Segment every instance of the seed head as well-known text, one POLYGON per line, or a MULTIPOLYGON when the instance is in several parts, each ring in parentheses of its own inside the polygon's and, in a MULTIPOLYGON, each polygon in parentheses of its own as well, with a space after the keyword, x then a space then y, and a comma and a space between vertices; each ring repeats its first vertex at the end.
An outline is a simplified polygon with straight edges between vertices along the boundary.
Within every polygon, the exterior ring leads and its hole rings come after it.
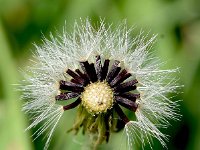
POLYGON ((130 38, 131 30, 127 30, 126 24, 122 24, 113 31, 109 26, 107 30, 105 23, 101 21, 99 29, 94 29, 87 18, 86 22, 82 21, 80 25, 75 22, 74 30, 71 34, 64 32, 56 38, 52 35, 50 40, 45 38, 42 46, 36 46, 35 60, 33 64, 24 74, 25 78, 19 89, 23 92, 22 99, 26 101, 22 109, 31 116, 32 124, 26 129, 28 130, 43 122, 43 124, 34 134, 36 138, 48 130, 48 137, 44 149, 48 148, 51 137, 63 113, 70 113, 70 109, 77 108, 77 115, 75 119, 74 124, 70 130, 76 133, 82 128, 83 133, 89 134, 92 139, 92 148, 95 149, 100 144, 104 142, 108 142, 112 132, 117 132, 124 128, 127 137, 128 149, 133 149, 133 145, 138 141, 145 145, 144 139, 146 138, 151 147, 153 137, 159 140, 162 145, 166 147, 167 136, 160 132, 159 128, 168 127, 170 118, 176 120, 180 117, 177 113, 177 102, 173 102, 166 95, 169 93, 174 93, 177 87, 176 83, 177 79, 172 76, 178 69, 161 70, 159 61, 149 51, 156 37, 155 35, 148 39, 142 31, 134 38, 130 38), (56 101, 66 101, 72 99, 73 102, 67 105, 60 105, 56 101), (128 111, 137 117, 132 121, 126 114, 128 111))
POLYGON ((97 83, 92 83, 85 87, 84 90, 81 95, 82 105, 86 108, 88 112, 93 114, 97 114, 105 112, 106 113, 108 109, 111 109, 113 105, 113 101, 114 95, 112 90, 110 86, 105 82, 95 82, 97 83))

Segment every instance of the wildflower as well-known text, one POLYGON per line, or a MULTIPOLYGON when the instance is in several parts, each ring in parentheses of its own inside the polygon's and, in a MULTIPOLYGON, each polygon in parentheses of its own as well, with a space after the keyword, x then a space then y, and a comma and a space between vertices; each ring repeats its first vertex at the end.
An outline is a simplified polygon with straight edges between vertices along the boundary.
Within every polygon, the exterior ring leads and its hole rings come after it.
POLYGON ((145 143, 144 138, 151 146, 153 137, 159 140, 164 147, 166 147, 167 136, 159 131, 159 128, 169 125, 168 119, 178 119, 177 108, 177 103, 172 101, 166 97, 166 93, 174 92, 176 88, 176 79, 172 78, 171 74, 177 71, 177 69, 167 70, 159 70, 160 64, 157 58, 153 57, 149 50, 156 37, 155 35, 148 40, 142 31, 135 39, 130 37, 131 30, 127 30, 126 25, 121 25, 113 32, 110 25, 107 30, 105 24, 102 20, 99 29, 93 28, 88 20, 79 24, 75 23, 74 31, 70 35, 65 32, 56 38, 51 35, 51 40, 44 38, 44 42, 42 46, 36 46, 36 52, 34 56, 36 60, 34 64, 30 67, 25 75, 25 84, 21 86, 23 93, 22 97, 26 102, 23 107, 24 111, 31 115, 32 123, 27 129, 28 130, 36 126, 42 122, 44 123, 34 134, 36 138, 49 129, 48 136, 44 149, 47 149, 53 133, 63 113, 69 113, 70 109, 77 107, 77 116, 71 129, 77 133, 81 127, 84 133, 91 135, 94 149, 104 141, 108 142, 110 134, 123 128, 127 138, 129 149, 133 149, 133 144, 137 142, 145 143), (66 101, 70 99, 74 99, 72 103, 63 106, 57 103, 59 101, 66 101), (131 111, 132 116, 136 116, 134 120, 129 118, 127 114, 127 110, 131 111))

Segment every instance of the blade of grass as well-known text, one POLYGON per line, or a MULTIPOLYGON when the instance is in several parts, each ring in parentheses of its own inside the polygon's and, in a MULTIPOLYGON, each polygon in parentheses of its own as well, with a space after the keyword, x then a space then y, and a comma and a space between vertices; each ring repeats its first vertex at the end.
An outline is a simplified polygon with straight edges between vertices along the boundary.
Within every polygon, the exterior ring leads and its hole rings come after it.
POLYGON ((2 83, 3 100, 1 101, 0 102, 3 103, 4 108, 2 112, 3 112, 2 117, 3 115, 0 131, 0 149, 5 150, 11 149, 20 150, 30 150, 31 148, 31 144, 30 139, 23 131, 25 127, 25 118, 22 113, 20 109, 20 102, 18 93, 14 91, 14 88, 13 84, 17 83, 17 77, 18 75, 16 70, 17 70, 14 60, 11 55, 11 51, 7 41, 6 38, 2 24, 0 19, 0 75, 2 83))

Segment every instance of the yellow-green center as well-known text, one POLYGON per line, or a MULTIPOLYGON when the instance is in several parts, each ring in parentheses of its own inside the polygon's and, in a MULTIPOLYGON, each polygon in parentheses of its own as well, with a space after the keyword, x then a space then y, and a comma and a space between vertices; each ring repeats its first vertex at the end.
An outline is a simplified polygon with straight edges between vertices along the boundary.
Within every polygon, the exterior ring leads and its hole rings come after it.
POLYGON ((107 111, 107 110, 112 108, 114 96, 113 92, 111 88, 108 84, 109 83, 102 81, 104 82, 98 82, 89 84, 89 85, 84 88, 84 92, 82 92, 81 97, 82 102, 83 106, 87 109, 87 111, 93 114, 97 114, 102 113, 107 111))

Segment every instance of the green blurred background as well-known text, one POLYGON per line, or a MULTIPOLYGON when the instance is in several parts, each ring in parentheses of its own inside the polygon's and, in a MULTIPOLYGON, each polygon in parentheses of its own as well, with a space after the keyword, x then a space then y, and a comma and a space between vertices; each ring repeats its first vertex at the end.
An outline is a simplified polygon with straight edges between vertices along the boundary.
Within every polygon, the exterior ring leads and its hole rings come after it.
MULTIPOLYGON (((50 32, 62 31, 62 28, 66 21, 68 31, 71 30, 75 19, 90 17, 93 22, 98 22, 99 17, 106 18, 104 22, 113 23, 120 23, 123 19, 127 19, 128 26, 136 25, 138 29, 142 28, 148 31, 151 29, 151 33, 158 33, 157 43, 155 44, 156 54, 164 61, 168 61, 167 68, 180 67, 180 73, 176 75, 180 76, 180 84, 185 86, 179 92, 178 97, 173 98, 177 100, 181 99, 183 100, 180 104, 181 113, 183 116, 180 122, 171 122, 171 126, 166 131, 171 137, 167 145, 169 150, 200 150, 200 56, 200 0, 70 0, 0 0, 0 150, 39 150, 43 148, 45 141, 42 137, 33 142, 30 136, 35 131, 23 132, 28 123, 28 118, 20 111, 22 103, 19 99, 20 93, 13 91, 13 85, 23 78, 19 72, 20 68, 24 69, 30 62, 28 61, 31 56, 34 49, 33 43, 41 44, 41 39, 44 34, 47 38, 50 32)), ((80 143, 85 138, 80 135, 74 138, 73 133, 65 134, 72 124, 75 111, 73 110, 65 114, 59 124, 51 142, 50 149, 57 150, 65 150, 82 149, 80 143)), ((112 135, 110 144, 101 146, 99 149, 117 149, 121 140, 122 133, 112 135)), ((156 141, 152 149, 163 149, 156 141)))

